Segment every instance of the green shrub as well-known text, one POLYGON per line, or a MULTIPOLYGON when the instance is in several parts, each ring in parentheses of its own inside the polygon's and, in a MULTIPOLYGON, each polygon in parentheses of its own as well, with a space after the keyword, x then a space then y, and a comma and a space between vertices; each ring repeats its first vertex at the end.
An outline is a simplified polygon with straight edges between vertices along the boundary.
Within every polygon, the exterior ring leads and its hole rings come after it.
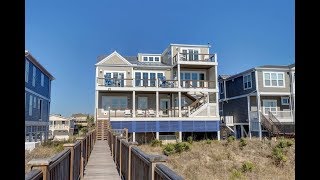
POLYGON ((246 142, 245 138, 241 138, 239 144, 239 145, 241 149, 245 146, 247 145, 247 140, 246 142))
POLYGON ((288 141, 287 139, 287 146, 289 147, 293 145, 295 143, 293 141, 289 139, 288 141))
POLYGON ((193 142, 193 137, 191 136, 190 135, 187 139, 188 143, 192 144, 193 142))
POLYGON ((175 152, 180 153, 184 151, 186 151, 190 149, 190 147, 188 143, 184 142, 178 142, 180 143, 176 143, 174 147, 175 148, 175 152))
POLYGON ((276 147, 272 149, 274 150, 273 151, 272 153, 273 157, 275 160, 276 165, 283 165, 283 162, 284 164, 287 160, 287 157, 286 157, 282 148, 276 147))
POLYGON ((208 139, 204 142, 206 142, 206 144, 211 144, 212 142, 212 140, 208 139))
POLYGON ((233 168, 232 173, 230 178, 231 180, 244 179, 244 177, 242 173, 236 169, 234 169, 233 168))
POLYGON ((168 156, 175 153, 175 145, 170 143, 166 145, 163 150, 164 154, 168 156))
POLYGON ((249 172, 253 172, 252 171, 254 167, 254 164, 248 161, 246 163, 245 161, 242 165, 241 169, 243 173, 249 172))
POLYGON ((227 142, 230 143, 235 141, 235 136, 230 136, 227 138, 227 142))
POLYGON ((158 140, 159 139, 155 139, 151 141, 151 146, 154 147, 158 146, 162 146, 162 141, 158 140))

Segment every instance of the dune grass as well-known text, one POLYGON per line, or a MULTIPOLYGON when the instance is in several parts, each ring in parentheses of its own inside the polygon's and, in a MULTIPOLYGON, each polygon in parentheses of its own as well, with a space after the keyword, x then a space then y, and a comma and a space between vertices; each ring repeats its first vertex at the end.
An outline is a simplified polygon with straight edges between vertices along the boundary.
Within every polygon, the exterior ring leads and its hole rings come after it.
MULTIPOLYGON (((179 153, 175 153, 168 156, 168 160, 165 164, 186 179, 198 180, 209 180, 213 179, 217 180, 236 179, 250 179, 255 180, 259 179, 282 180, 290 180, 295 179, 295 148, 294 139, 277 139, 277 141, 270 140, 248 139, 243 139, 241 140, 223 140, 219 141, 213 140, 193 141, 189 150, 179 153)), ((139 145, 140 148, 147 153, 152 154, 163 154, 164 146, 139 145)))

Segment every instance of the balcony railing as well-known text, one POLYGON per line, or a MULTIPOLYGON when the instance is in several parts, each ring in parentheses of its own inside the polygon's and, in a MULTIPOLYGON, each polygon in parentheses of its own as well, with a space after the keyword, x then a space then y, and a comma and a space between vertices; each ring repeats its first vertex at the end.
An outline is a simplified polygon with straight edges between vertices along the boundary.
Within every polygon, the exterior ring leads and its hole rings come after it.
POLYGON ((70 126, 69 125, 59 124, 57 125, 49 125, 50 130, 51 129, 55 129, 55 130, 59 129, 62 130, 66 130, 70 129, 70 126))
MULTIPOLYGON (((131 109, 109 109, 111 110, 106 112, 108 113, 105 115, 112 117, 123 117, 132 118, 133 116, 133 110, 131 109)), ((157 115, 157 113, 155 109, 136 109, 135 112, 135 116, 138 117, 156 117, 157 115)), ((161 109, 160 107, 158 114, 159 112, 159 117, 179 117, 179 113, 178 108, 166 109, 161 109)), ((186 117, 188 113, 188 108, 186 107, 182 107, 181 110, 182 117, 186 117)))
POLYGON ((280 123, 284 122, 293 123, 293 118, 291 114, 291 111, 279 111, 275 112, 269 112, 268 115, 270 119, 271 117, 272 121, 277 122, 282 122, 280 123))
MULTIPOLYGON (((101 78, 97 78, 97 82, 98 86, 109 87, 146 87, 167 88, 179 88, 178 84, 178 80, 170 80, 150 79, 125 79, 101 78)), ((181 87, 184 88, 206 88, 213 89, 217 86, 216 85, 215 81, 201 80, 181 80, 181 87)))
POLYGON ((173 58, 173 64, 175 64, 179 61, 177 60, 185 62, 187 61, 192 62, 216 62, 216 54, 205 54, 189 53, 177 53, 173 58), (179 60, 178 58, 179 56, 179 60))

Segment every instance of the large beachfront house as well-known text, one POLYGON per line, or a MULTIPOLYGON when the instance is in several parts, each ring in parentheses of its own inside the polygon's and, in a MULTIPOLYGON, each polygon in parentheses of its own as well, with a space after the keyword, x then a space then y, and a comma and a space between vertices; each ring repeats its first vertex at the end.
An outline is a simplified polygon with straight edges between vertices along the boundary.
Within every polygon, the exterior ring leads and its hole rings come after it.
POLYGON ((112 127, 116 129, 127 128, 133 141, 144 135, 158 139, 164 136, 177 134, 179 140, 196 133, 198 137, 204 134, 213 138, 220 138, 219 126, 218 97, 217 66, 217 54, 209 54, 209 45, 170 44, 163 52, 158 54, 146 53, 139 53, 135 56, 123 56, 115 51, 108 55, 99 56, 96 64, 95 106, 96 120, 110 120, 112 127))
POLYGON ((64 117, 59 114, 51 114, 49 117, 50 126, 49 127, 49 137, 55 140, 68 140, 70 136, 72 136, 74 133, 74 128, 75 120, 72 116, 71 118, 64 117))
POLYGON ((50 99, 51 89, 51 82, 54 78, 30 53, 29 51, 25 51, 25 142, 31 142, 42 141, 48 138, 49 126, 50 99))
POLYGON ((295 64, 287 66, 271 65, 259 66, 231 76, 227 75, 219 75, 219 86, 220 90, 219 95, 219 102, 220 114, 222 121, 222 126, 221 128, 235 134, 237 138, 254 135, 255 136, 261 137, 265 135, 271 136, 287 134, 294 135, 295 115, 295 64))

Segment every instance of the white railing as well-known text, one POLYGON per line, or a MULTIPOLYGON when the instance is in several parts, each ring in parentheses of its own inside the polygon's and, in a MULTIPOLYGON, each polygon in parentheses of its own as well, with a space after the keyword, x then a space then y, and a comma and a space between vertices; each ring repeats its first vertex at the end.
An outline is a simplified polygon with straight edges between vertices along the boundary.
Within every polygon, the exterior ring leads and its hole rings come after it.
POLYGON ((234 125, 233 122, 234 122, 233 119, 234 121, 233 116, 221 116, 222 123, 226 125, 227 126, 233 126, 234 125))
POLYGON ((68 130, 70 127, 70 126, 62 124, 57 124, 59 125, 50 125, 49 128, 52 129, 68 130))
POLYGON ((275 116, 279 122, 293 122, 293 118, 291 112, 292 111, 278 111, 276 112, 272 112, 273 116, 275 116))

